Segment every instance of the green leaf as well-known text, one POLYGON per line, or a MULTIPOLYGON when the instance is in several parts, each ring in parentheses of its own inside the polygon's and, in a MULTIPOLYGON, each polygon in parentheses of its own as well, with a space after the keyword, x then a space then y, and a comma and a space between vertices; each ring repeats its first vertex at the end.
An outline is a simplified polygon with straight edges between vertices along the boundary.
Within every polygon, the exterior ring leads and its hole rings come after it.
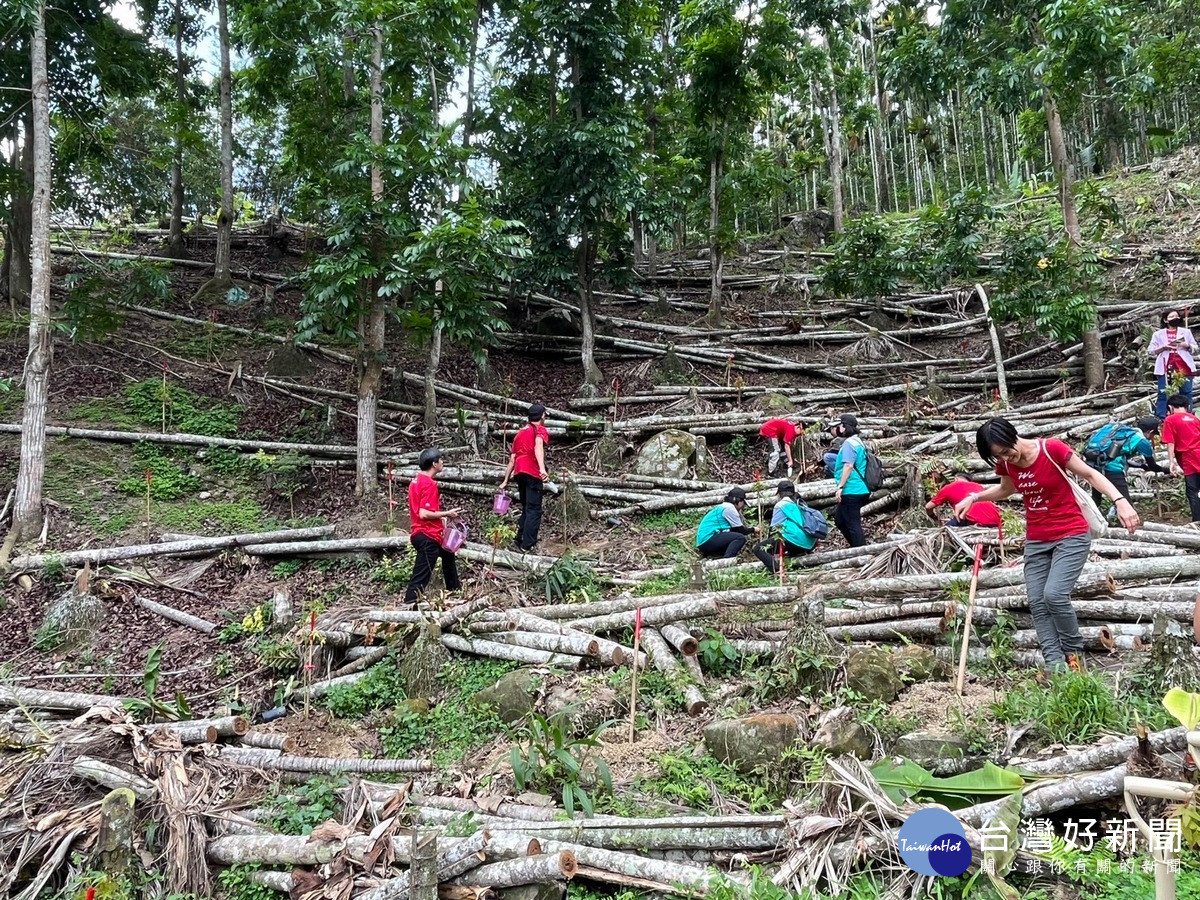
POLYGON ((896 764, 888 757, 870 769, 877 781, 892 800, 898 804, 914 798, 945 803, 954 806, 970 798, 1005 796, 1022 789, 1026 782, 1020 775, 1010 770, 1002 769, 987 761, 981 769, 950 777, 937 777, 922 767, 906 759, 896 764))
POLYGON ((1186 728, 1190 731, 1195 730, 1200 721, 1200 694, 1187 692, 1179 688, 1175 687, 1170 689, 1162 701, 1165 708, 1186 728))

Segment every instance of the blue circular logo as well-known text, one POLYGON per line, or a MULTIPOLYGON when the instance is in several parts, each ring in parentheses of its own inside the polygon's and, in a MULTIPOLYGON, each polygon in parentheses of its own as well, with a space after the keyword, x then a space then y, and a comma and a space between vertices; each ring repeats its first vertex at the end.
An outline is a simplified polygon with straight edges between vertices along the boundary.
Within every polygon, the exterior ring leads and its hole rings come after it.
POLYGON ((913 813, 901 827, 898 836, 899 851, 903 861, 907 866, 920 874, 932 877, 941 876, 953 877, 963 874, 971 864, 972 854, 966 840, 964 828, 954 815, 942 809, 926 808, 913 813))

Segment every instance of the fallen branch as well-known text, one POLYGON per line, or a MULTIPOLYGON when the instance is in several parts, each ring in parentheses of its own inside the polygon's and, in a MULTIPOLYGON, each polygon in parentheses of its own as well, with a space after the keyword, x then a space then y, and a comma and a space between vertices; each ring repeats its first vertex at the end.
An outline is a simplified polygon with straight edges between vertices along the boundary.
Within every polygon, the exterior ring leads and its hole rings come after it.
POLYGON ((193 629, 204 634, 210 634, 217 630, 218 626, 214 623, 137 595, 133 600, 137 605, 169 620, 193 629))

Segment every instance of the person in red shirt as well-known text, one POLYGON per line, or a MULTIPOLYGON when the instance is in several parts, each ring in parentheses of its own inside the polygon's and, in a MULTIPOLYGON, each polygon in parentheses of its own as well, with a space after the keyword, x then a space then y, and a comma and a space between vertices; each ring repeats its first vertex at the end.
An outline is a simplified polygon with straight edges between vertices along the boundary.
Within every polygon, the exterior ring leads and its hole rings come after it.
POLYGON ((1052 668, 1082 669, 1083 642, 1070 596, 1087 559, 1091 543, 1088 521, 1081 512, 1066 473, 1071 473, 1113 501, 1121 524, 1132 533, 1141 525, 1138 515, 1132 505, 1103 474, 1087 465, 1067 444, 1055 439, 1041 440, 1019 437, 1013 424, 1000 416, 987 420, 976 433, 977 450, 1001 478, 1000 484, 966 496, 954 506, 955 518, 966 519, 974 503, 1001 500, 1020 491, 1027 515, 1024 569, 1028 603, 1045 663, 1052 668))
POLYGON ((420 471, 409 486, 410 541, 416 556, 413 571, 405 592, 405 603, 414 603, 430 581, 435 566, 440 556, 446 589, 450 591, 458 590, 461 586, 457 571, 454 554, 442 548, 445 519, 456 520, 462 509, 441 510, 439 490, 435 480, 444 467, 440 450, 428 447, 419 454, 418 463, 420 471))
POLYGON ((1182 393, 1171 396, 1168 400, 1169 414, 1163 423, 1162 440, 1168 451, 1169 468, 1172 475, 1183 475, 1192 521, 1200 521, 1200 420, 1188 410, 1188 398, 1182 393))
MULTIPOLYGON (((984 490, 983 486, 971 481, 965 472, 954 472, 951 481, 944 485, 924 507, 932 517, 936 508, 944 504, 949 504, 952 508, 970 494, 979 493, 984 490)), ((950 526, 960 526, 975 525, 1000 528, 1001 518, 998 508, 992 503, 985 501, 973 504, 965 520, 951 518, 946 524, 950 526)))
POLYGON ((533 549, 538 540, 542 515, 544 484, 548 476, 545 461, 545 448, 549 442, 548 432, 544 425, 546 410, 542 404, 535 403, 530 406, 528 413, 528 425, 522 428, 514 438, 509 463, 500 485, 500 491, 505 490, 511 476, 515 473, 522 510, 518 525, 516 542, 520 550, 527 552, 533 549))
POLYGON ((786 419, 771 419, 764 423, 760 429, 759 435, 769 440, 772 448, 768 461, 768 474, 773 475, 777 468, 782 454, 786 453, 787 465, 788 469, 787 474, 789 478, 793 475, 794 462, 792 445, 797 435, 797 427, 786 419))

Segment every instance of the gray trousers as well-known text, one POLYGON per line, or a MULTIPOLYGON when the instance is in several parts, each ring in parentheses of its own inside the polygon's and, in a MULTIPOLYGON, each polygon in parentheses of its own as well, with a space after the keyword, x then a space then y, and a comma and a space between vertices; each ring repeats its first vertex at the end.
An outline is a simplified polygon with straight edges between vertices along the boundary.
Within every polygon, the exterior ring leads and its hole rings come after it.
POLYGON ((1024 569, 1028 601, 1040 647, 1046 664, 1051 667, 1060 667, 1065 663, 1067 654, 1082 654, 1083 646, 1076 613, 1069 598, 1089 554, 1091 539, 1087 532, 1055 541, 1027 541, 1024 550, 1024 569))

